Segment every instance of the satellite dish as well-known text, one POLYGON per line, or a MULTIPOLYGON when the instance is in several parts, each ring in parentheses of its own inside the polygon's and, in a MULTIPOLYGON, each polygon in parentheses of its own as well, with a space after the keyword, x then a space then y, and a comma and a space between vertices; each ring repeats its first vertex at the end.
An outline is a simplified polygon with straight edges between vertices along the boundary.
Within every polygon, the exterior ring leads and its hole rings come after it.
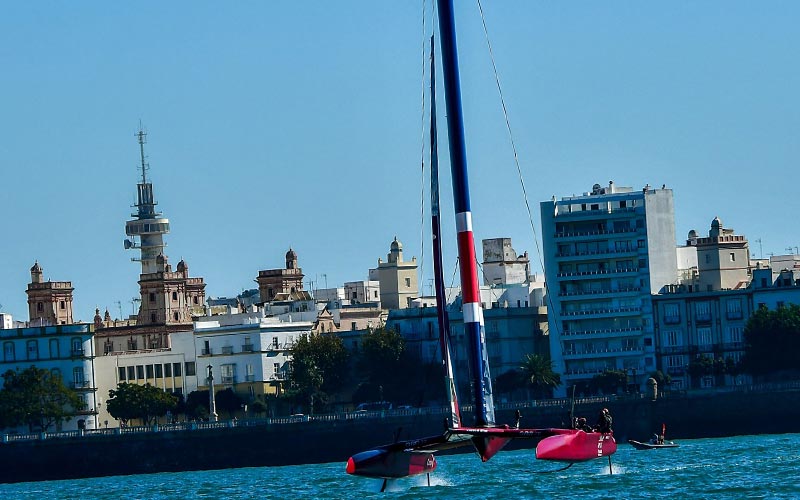
POLYGON ((124 242, 124 247, 126 250, 132 248, 133 244, 130 239, 125 239, 124 242))

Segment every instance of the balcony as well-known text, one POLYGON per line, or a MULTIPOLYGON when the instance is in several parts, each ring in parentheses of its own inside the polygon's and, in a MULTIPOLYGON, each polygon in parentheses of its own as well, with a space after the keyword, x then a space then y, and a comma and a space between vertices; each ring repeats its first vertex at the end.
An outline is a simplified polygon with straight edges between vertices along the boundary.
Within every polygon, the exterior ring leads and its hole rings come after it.
POLYGON ((731 320, 743 319, 743 314, 741 310, 737 311, 727 311, 726 314, 726 319, 731 320))
POLYGON ((85 353, 84 349, 82 348, 77 349, 73 348, 71 351, 71 357, 83 357, 85 353))
POLYGON ((288 379, 287 378, 287 374, 286 374, 282 372, 278 372, 273 374, 270 378, 270 380, 276 380, 280 381, 288 379))
POLYGON ((71 385, 73 389, 85 389, 90 387, 90 382, 87 380, 79 380, 77 381, 73 381, 71 385))
POLYGON ((213 354, 212 351, 212 349, 205 349, 205 348, 201 350, 201 355, 204 355, 209 356, 213 354))
POLYGON ((660 352, 663 354, 692 354, 698 351, 696 346, 665 346, 660 348, 660 352))
POLYGON ((231 346, 223 346, 221 350, 222 354, 224 355, 228 355, 233 354, 233 347, 231 346))
POLYGON ((603 219, 616 215, 628 215, 633 212, 635 212, 635 207, 626 207, 608 208, 606 205, 604 208, 585 210, 578 210, 572 211, 568 210, 566 206, 560 205, 557 209, 556 217, 560 219, 563 218, 580 218, 581 216, 594 219, 599 217, 603 219))
POLYGON ((625 347, 613 349, 597 349, 578 351, 576 350, 563 352, 564 359, 597 358, 606 357, 614 357, 622 355, 638 355, 643 353, 641 347, 636 346, 634 347, 625 347))
POLYGON ((641 312, 641 307, 619 307, 617 308, 603 308, 573 311, 565 311, 560 314, 563 317, 588 316, 593 315, 602 315, 604 316, 622 314, 628 314, 632 313, 637 314, 641 312))
POLYGON ((231 385, 236 384, 236 377, 235 375, 233 376, 222 376, 221 379, 221 383, 224 384, 231 385))
POLYGON ((255 376, 252 374, 245 376, 245 381, 248 382, 252 382, 255 380, 255 376))
POLYGON ((555 239, 578 238, 589 236, 608 235, 624 234, 637 233, 637 228, 625 228, 627 229, 611 230, 604 229, 600 230, 569 232, 561 232, 553 234, 555 239))
POLYGON ((741 351, 745 349, 745 346, 744 342, 731 342, 727 343, 719 343, 714 345, 714 351, 718 352, 733 351, 741 351))
POLYGON ((577 258, 584 259, 589 256, 596 257, 606 256, 637 255, 639 249, 635 247, 631 247, 626 249, 607 249, 586 251, 564 252, 560 252, 556 253, 556 258, 565 259, 577 258))
POLYGON ((667 373, 671 376, 679 376, 684 375, 686 371, 684 367, 668 367, 667 369, 667 373))
POLYGON ((587 271, 564 272, 560 272, 555 275, 559 278, 575 278, 607 276, 617 274, 639 273, 639 268, 617 268, 615 269, 607 269, 587 271))
POLYGON ((591 338, 625 337, 641 335, 642 331, 641 327, 631 327, 627 328, 601 329, 592 330, 572 331, 565 331, 561 333, 561 337, 569 337, 570 339, 591 338))
POLYGON ((641 287, 627 287, 627 288, 592 290, 583 290, 561 291, 558 294, 559 297, 581 297, 589 295, 603 295, 622 294, 641 291, 641 287))
POLYGON ((253 352, 254 348, 253 344, 243 344, 241 349, 243 353, 244 352, 253 352))
POLYGON ((675 315, 671 316, 664 316, 663 320, 664 324, 680 324, 681 322, 681 317, 678 315, 675 315))
POLYGON ((709 313, 700 313, 695 315, 695 322, 698 323, 710 323, 712 319, 711 314, 709 313))

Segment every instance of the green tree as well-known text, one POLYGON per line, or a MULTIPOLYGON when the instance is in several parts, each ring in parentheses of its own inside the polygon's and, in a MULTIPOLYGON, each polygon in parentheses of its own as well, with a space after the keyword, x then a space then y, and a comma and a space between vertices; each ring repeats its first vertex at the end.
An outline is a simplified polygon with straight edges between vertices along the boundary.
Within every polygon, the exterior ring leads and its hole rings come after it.
POLYGON ((232 418, 235 412, 241 409, 243 399, 230 388, 226 388, 215 393, 215 402, 216 408, 220 411, 224 411, 228 414, 229 418, 232 418))
POLYGON ((21 371, 9 370, 2 375, 4 382, 3 388, 0 392, 0 422, 6 427, 13 427, 26 424, 31 432, 35 430, 45 431, 51 426, 62 422, 76 415, 77 411, 84 409, 85 405, 80 397, 76 392, 65 386, 60 376, 52 374, 49 370, 40 369, 33 366, 21 371))
POLYGON ((627 374, 625 370, 607 369, 593 377, 591 381, 591 385, 594 391, 602 391, 603 394, 614 394, 627 387, 627 374))
POLYGON ((371 329, 363 336, 358 363, 359 372, 372 384, 384 386, 390 386, 396 379, 396 370, 400 368, 403 361, 403 356, 406 350, 405 341, 399 333, 393 330, 389 330, 384 327, 371 329))
POLYGON ((757 309, 749 319, 744 329, 745 347, 745 356, 742 362, 742 366, 745 371, 755 376, 762 376, 783 371, 800 369, 800 359, 797 355, 800 344, 800 305, 792 304, 772 310, 764 307, 757 309))
POLYGON ((511 369, 498 376, 493 385, 493 389, 496 394, 513 394, 518 389, 525 387, 525 383, 523 375, 521 371, 513 369, 511 369))
POLYGON ((346 382, 349 371, 349 353, 340 338, 334 335, 326 334, 303 336, 295 345, 292 352, 292 367, 291 380, 294 388, 286 393, 288 398, 300 404, 308 404, 309 412, 313 414, 315 406, 323 406, 327 403, 329 394, 341 390, 346 382))
POLYGON ((561 384, 561 380, 560 375, 554 372, 552 362, 549 357, 542 356, 537 354, 526 354, 523 360, 523 364, 520 368, 525 387, 533 391, 534 397, 538 398, 545 397, 551 397, 553 389, 561 384))
POLYGON ((110 390, 107 405, 108 412, 115 418, 127 424, 134 419, 140 419, 143 425, 148 425, 156 422, 158 417, 162 417, 169 411, 176 410, 178 401, 175 396, 149 384, 141 385, 123 382, 119 384, 116 390, 110 390))
POLYGON ((188 420, 198 420, 207 417, 209 413, 209 390, 204 390, 200 391, 196 390, 189 393, 186 398, 185 406, 185 414, 188 420))

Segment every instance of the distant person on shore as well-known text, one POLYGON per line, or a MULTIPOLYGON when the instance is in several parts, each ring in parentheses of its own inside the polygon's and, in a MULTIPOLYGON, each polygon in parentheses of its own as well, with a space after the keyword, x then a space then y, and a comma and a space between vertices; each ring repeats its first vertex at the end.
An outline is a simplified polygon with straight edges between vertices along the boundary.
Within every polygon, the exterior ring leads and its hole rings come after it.
POLYGON ((612 432, 612 418, 608 409, 604 407, 599 414, 597 423, 595 427, 595 431, 606 434, 612 432))

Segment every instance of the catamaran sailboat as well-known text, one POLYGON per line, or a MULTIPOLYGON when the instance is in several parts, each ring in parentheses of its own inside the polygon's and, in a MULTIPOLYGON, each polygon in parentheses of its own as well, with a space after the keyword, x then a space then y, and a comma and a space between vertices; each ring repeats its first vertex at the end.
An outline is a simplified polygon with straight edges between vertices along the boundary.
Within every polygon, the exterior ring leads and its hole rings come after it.
POLYGON ((433 472, 436 467, 435 452, 472 445, 483 462, 487 461, 501 450, 511 439, 539 439, 535 454, 538 459, 560 461, 570 464, 605 457, 610 457, 616 450, 617 446, 612 433, 592 432, 576 429, 543 428, 521 429, 518 421, 511 425, 498 425, 495 421, 495 413, 479 290, 469 193, 453 7, 452 0, 437 0, 445 91, 447 124, 455 212, 465 334, 469 344, 468 352, 473 391, 474 410, 471 423, 466 424, 461 414, 452 365, 451 343, 446 310, 441 264, 441 237, 439 225, 438 164, 435 116, 435 77, 432 42, 431 70, 431 200, 434 265, 440 342, 444 375, 450 407, 449 425, 443 434, 411 440, 395 442, 353 455, 347 462, 346 470, 349 474, 382 479, 385 490, 387 480, 433 472))

